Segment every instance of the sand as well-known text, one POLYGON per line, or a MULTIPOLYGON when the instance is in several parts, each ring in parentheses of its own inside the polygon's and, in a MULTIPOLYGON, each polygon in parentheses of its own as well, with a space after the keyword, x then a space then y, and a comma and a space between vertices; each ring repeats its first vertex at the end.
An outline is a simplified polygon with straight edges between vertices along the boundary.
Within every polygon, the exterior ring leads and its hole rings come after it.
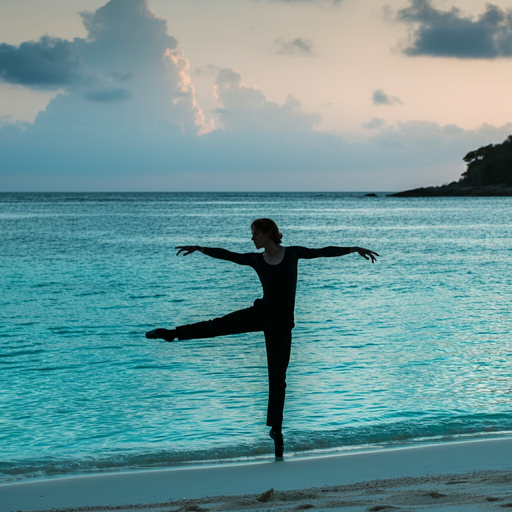
POLYGON ((230 510, 307 510, 377 511, 436 510, 464 511, 512 509, 512 438, 503 438, 371 451, 360 453, 244 464, 102 474, 0 484, 0 512, 45 510, 96 511, 119 510, 200 512, 230 510))

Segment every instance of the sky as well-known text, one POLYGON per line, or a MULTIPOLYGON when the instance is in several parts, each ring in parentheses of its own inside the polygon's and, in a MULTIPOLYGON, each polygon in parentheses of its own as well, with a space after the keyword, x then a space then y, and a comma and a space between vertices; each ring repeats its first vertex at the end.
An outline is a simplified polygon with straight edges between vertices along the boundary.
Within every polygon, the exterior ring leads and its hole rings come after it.
POLYGON ((512 0, 487 3, 475 0, 49 0, 0 0, 0 191, 395 191, 447 183, 459 179, 466 166, 461 159, 470 151, 487 144, 502 142, 512 131, 512 110, 509 91, 512 80, 512 0))

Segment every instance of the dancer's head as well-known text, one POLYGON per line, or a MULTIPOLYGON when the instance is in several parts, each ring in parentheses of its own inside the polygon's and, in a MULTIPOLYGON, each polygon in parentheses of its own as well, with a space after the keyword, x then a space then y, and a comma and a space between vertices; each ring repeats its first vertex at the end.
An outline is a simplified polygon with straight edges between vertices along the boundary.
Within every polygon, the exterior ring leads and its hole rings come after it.
POLYGON ((260 218, 262 219, 257 219, 252 222, 251 227, 252 230, 258 230, 263 233, 267 234, 272 241, 277 244, 281 243, 283 235, 280 233, 278 228, 276 224, 273 220, 266 218, 260 218))

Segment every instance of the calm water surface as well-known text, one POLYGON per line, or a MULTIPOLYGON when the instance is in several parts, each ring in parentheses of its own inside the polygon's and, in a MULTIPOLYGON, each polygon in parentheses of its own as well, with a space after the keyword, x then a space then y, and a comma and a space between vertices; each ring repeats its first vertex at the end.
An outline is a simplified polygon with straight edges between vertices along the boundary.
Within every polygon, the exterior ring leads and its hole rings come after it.
POLYGON ((158 326, 170 327, 213 317, 248 306, 262 293, 254 270, 198 254, 176 258, 175 245, 194 244, 251 252, 250 223, 254 218, 268 216, 275 219, 284 235, 283 244, 313 247, 357 245, 376 251, 382 256, 374 266, 355 254, 338 258, 301 261, 293 343, 285 411, 285 438, 288 455, 338 451, 512 432, 511 388, 512 198, 370 198, 360 194, 231 194, 0 194, 0 284, 0 473, 4 480, 73 472, 169 466, 202 461, 272 459, 273 448, 265 424, 267 392, 266 358, 262 333, 170 344, 144 339, 145 331, 158 326))

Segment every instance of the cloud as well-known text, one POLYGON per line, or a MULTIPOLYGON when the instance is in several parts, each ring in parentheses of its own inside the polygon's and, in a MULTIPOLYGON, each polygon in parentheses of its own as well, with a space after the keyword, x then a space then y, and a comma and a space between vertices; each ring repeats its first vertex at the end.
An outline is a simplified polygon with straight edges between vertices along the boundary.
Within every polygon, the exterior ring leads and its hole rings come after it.
POLYGON ((202 67, 196 67, 194 71, 194 74, 198 75, 207 76, 216 76, 221 69, 221 68, 212 64, 208 64, 202 67))
POLYGON ((0 131, 2 128, 6 128, 10 129, 14 128, 18 131, 24 131, 29 124, 25 122, 16 120, 13 116, 9 115, 5 116, 0 116, 0 131))
MULTIPOLYGON (((170 176, 207 169, 214 173, 233 168, 243 172, 311 165, 317 158, 316 144, 322 145, 332 137, 319 135, 313 130, 321 118, 319 114, 305 112, 298 100, 290 94, 282 104, 267 100, 259 89, 243 85, 241 75, 232 70, 206 66, 207 72, 216 72, 215 91, 218 103, 219 128, 206 119, 197 102, 189 71, 190 66, 176 39, 168 35, 166 22, 150 12, 145 0, 112 0, 95 12, 81 15, 89 35, 67 43, 69 58, 59 60, 62 69, 78 70, 70 80, 53 80, 53 84, 59 84, 61 91, 36 118, 34 123, 19 125, 3 120, 0 129, 0 181, 6 179, 34 184, 29 175, 60 177, 66 184, 78 180, 124 180, 147 175, 170 176)), ((46 81, 32 80, 26 87, 42 86, 46 81)))
POLYGON ((299 4, 316 4, 328 6, 331 5, 335 5, 339 4, 343 1, 341 0, 270 0, 275 3, 299 4))
MULTIPOLYGON (((443 126, 425 121, 412 121, 391 126, 384 124, 377 118, 366 124, 372 136, 354 144, 335 134, 317 131, 320 114, 306 111, 292 94, 280 103, 268 100, 263 91, 243 83, 242 76, 233 69, 209 69, 216 72, 214 91, 218 104, 217 115, 219 126, 215 127, 205 117, 197 102, 189 72, 190 66, 176 39, 167 34, 167 23, 148 10, 145 0, 110 0, 104 7, 82 17, 89 31, 87 38, 70 41, 72 58, 57 60, 65 70, 76 70, 72 80, 51 82, 59 85, 60 92, 37 117, 34 123, 14 123, 8 118, 0 118, 0 190, 257 190, 363 190, 370 182, 374 190, 396 190, 407 187, 444 183, 458 178, 465 167, 461 159, 470 150, 488 143, 502 141, 512 130, 512 125, 497 128, 487 127, 470 132, 455 126, 443 126)), ((27 88, 49 83, 39 78, 26 83, 27 88)))
POLYGON ((57 38, 45 36, 38 41, 25 42, 16 47, 5 43, 0 44, 0 80, 8 83, 22 85, 39 89, 57 89, 73 85, 84 79, 84 71, 82 67, 79 44, 57 38))
MULTIPOLYGON (((458 179, 465 168, 462 158, 468 151, 486 144, 500 142, 512 132, 512 124, 499 127, 485 125, 476 130, 465 130, 454 125, 443 126, 433 122, 416 120, 376 129, 374 136, 365 141, 350 143, 337 135, 315 131, 276 132, 250 131, 241 125, 239 130, 215 130, 201 137, 193 136, 174 127, 151 132, 127 125, 117 127, 118 132, 115 137, 103 127, 67 125, 50 129, 30 125, 22 133, 22 127, 6 126, 0 130, 0 189, 24 191, 150 190, 241 190, 275 191, 282 190, 367 190, 369 182, 373 190, 394 191, 421 186, 438 185, 458 179)), ((101 104, 91 103, 91 108, 103 108, 101 104)), ((118 109, 121 105, 109 104, 109 108, 118 109)))
POLYGON ((248 87, 242 84, 241 75, 230 69, 224 69, 219 72, 215 82, 215 95, 221 104, 221 108, 217 109, 222 125, 226 130, 233 131, 241 130, 248 131, 257 131, 269 133, 282 132, 299 132, 309 131, 321 121, 321 115, 314 113, 307 113, 301 110, 301 103, 290 94, 283 105, 267 101, 265 95, 259 90, 254 87, 248 87))
POLYGON ((372 96, 372 104, 378 106, 383 105, 387 105, 391 106, 393 105, 404 104, 398 97, 388 95, 384 90, 380 89, 375 90, 372 96))
POLYGON ((457 158, 462 159, 465 148, 477 147, 492 141, 499 141, 512 132, 512 123, 508 123, 500 127, 496 127, 485 123, 475 130, 465 130, 454 124, 442 125, 431 121, 421 120, 412 120, 404 122, 398 122, 394 125, 384 127, 380 132, 370 139, 372 145, 393 149, 399 152, 405 150, 413 150, 418 155, 427 154, 434 148, 438 148, 438 154, 427 158, 432 162, 436 162, 439 157, 444 158, 446 150, 452 146, 456 151, 457 158))
POLYGON ((167 49, 176 50, 180 43, 173 37, 168 35, 166 20, 157 17, 148 7, 146 0, 114 0, 93 12, 82 12, 81 15, 84 25, 88 32, 88 42, 96 41, 97 45, 93 47, 92 53, 96 61, 100 60, 99 47, 108 47, 114 55, 107 56, 107 62, 113 58, 120 59, 119 66, 124 67, 124 63, 129 64, 134 60, 149 59, 149 66, 158 58, 157 54, 152 55, 157 48, 163 52, 167 49))
POLYGON ((182 130, 205 134, 213 128, 212 122, 207 122, 196 101, 195 90, 188 75, 189 64, 180 48, 178 41, 167 33, 167 23, 149 10, 146 0, 112 0, 92 13, 80 13, 88 33, 87 38, 70 41, 45 36, 38 41, 25 42, 17 47, 4 44, 0 45, 0 80, 37 89, 59 89, 66 92, 53 100, 44 114, 35 123, 39 125, 50 123, 56 126, 60 123, 71 122, 68 113, 73 112, 72 122, 76 125, 86 121, 91 124, 105 125, 105 111, 100 109, 88 110, 87 103, 95 103, 99 105, 130 104, 130 110, 109 110, 107 126, 128 123, 134 126, 153 122, 157 125, 177 124, 182 130))
POLYGON ((402 51, 406 54, 412 56, 425 55, 439 57, 451 57, 463 59, 493 59, 499 57, 512 57, 512 10, 504 10, 497 6, 487 3, 484 13, 475 18, 464 14, 458 9, 454 7, 448 11, 444 11, 434 8, 430 0, 410 0, 410 6, 400 10, 396 13, 396 20, 408 24, 411 28, 410 37, 402 51))
POLYGON ((129 90, 120 88, 108 88, 94 91, 90 91, 86 93, 85 98, 90 101, 103 102, 109 103, 110 102, 118 102, 130 99, 132 97, 132 93, 129 90))
POLYGON ((276 54, 283 55, 306 56, 311 57, 316 55, 313 51, 313 44, 312 40, 299 38, 288 40, 282 38, 274 40, 274 45, 273 52, 276 54))
POLYGON ((362 123, 362 127, 368 129, 377 129, 382 127, 385 123, 384 119, 378 118, 374 118, 368 122, 364 123, 362 123))

